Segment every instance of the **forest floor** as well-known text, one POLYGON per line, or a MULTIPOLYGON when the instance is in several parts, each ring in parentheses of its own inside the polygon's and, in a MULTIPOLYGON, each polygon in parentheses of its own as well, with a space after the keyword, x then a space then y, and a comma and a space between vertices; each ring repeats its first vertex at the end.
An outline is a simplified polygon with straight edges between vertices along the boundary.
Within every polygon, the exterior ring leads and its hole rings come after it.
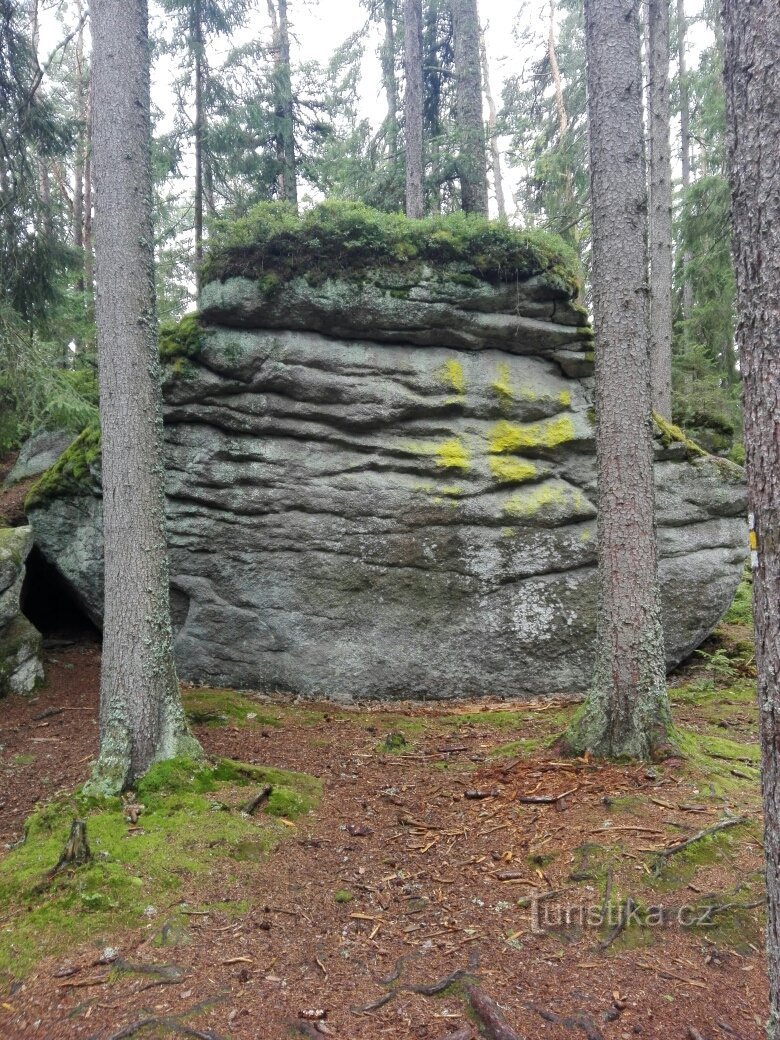
POLYGON ((757 738, 749 628, 737 616, 671 681, 681 757, 655 766, 559 761, 549 745, 565 726, 572 707, 558 702, 338 707, 198 689, 185 690, 187 707, 208 756, 296 771, 273 774, 289 796, 252 814, 234 812, 261 787, 262 770, 239 791, 230 781, 202 783, 207 810, 195 813, 174 785, 162 803, 151 786, 114 816, 111 845, 97 808, 82 805, 97 865, 49 875, 68 830, 64 811, 39 817, 24 846, 11 850, 35 805, 68 805, 69 793, 86 779, 97 745, 99 646, 93 642, 48 647, 46 684, 33 699, 9 698, 0 709, 0 894, 0 1033, 6 1040, 191 1036, 209 1040, 274 1040, 291 1035, 432 1040, 478 1036, 467 1015, 468 981, 451 973, 462 971, 499 1004, 510 1027, 527 1040, 760 1039, 767 1005, 763 943, 763 892, 757 738), (172 827, 164 831, 163 856, 153 859, 154 830, 189 813, 181 839, 172 827), (671 847, 720 823, 728 825, 676 852, 671 847), (136 886, 129 905, 117 880, 112 865, 136 886), (28 858, 48 826, 42 860, 28 858))

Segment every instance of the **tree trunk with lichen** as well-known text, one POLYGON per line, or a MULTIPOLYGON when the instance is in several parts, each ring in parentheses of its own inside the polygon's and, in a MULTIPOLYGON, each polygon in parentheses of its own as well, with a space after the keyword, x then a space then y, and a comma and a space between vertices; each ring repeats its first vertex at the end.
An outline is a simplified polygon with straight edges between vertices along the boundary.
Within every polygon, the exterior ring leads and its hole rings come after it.
POLYGON ((480 40, 480 31, 477 0, 451 0, 454 39, 458 149, 457 167, 461 188, 461 204, 464 211, 488 216, 488 198, 485 127, 483 118, 480 40))
POLYGON ((724 0, 725 79, 737 294, 737 339, 743 384, 744 426, 749 507, 755 532, 753 592, 761 740, 767 896, 768 900, 767 947, 770 996, 769 1040, 780 1039, 780 473, 780 109, 780 61, 777 54, 780 37, 780 8, 775 0, 724 0))
POLYGON ((164 503, 162 451, 163 437, 153 258, 148 12, 146 0, 92 0, 94 104, 93 143, 95 194, 96 309, 100 384, 105 571, 105 597, 100 716, 100 754, 88 788, 92 793, 115 793, 129 786, 156 761, 184 754, 195 756, 201 749, 189 732, 180 697, 173 656, 164 503))
POLYGON ((599 530, 599 607, 594 677, 589 697, 563 740, 571 751, 609 757, 648 758, 662 750, 670 742, 671 720, 665 680, 665 658, 661 623, 654 513, 647 270, 647 197, 642 98, 641 33, 637 3, 632 0, 585 0, 592 199, 594 310, 596 345, 596 392, 599 530))
POLYGON ((650 194, 651 378, 654 410, 669 420, 672 413, 673 270, 672 231, 672 195, 670 137, 670 102, 669 71, 670 21, 669 0, 648 0, 649 139, 650 194))

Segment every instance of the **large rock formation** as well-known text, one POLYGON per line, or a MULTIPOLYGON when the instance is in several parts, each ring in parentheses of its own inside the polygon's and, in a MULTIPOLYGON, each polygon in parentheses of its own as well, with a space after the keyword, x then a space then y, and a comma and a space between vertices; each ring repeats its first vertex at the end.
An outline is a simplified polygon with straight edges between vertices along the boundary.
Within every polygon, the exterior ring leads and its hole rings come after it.
POLYGON ((41 635, 20 612, 20 598, 25 571, 25 561, 32 546, 32 534, 29 527, 19 528, 0 528, 0 697, 12 693, 25 694, 33 691, 38 681, 43 678, 43 668, 41 660, 41 635))
MULTIPOLYGON (((335 698, 557 695, 581 693, 590 679, 596 607, 596 528, 591 336, 559 257, 536 257, 522 269, 483 271, 462 260, 436 264, 419 255, 414 262, 310 278, 286 268, 282 278, 226 263, 201 297, 201 333, 190 320, 179 357, 169 342, 165 390, 169 533, 177 658, 183 678, 335 698)), ((656 475, 665 629, 670 667, 692 652, 711 631, 731 602, 745 555, 744 501, 738 469, 698 452, 672 428, 657 439, 656 475)), ((93 621, 100 619, 99 468, 74 457, 75 445, 30 511, 37 544, 76 589, 93 621), (62 476, 85 468, 91 476, 79 486, 62 476)))

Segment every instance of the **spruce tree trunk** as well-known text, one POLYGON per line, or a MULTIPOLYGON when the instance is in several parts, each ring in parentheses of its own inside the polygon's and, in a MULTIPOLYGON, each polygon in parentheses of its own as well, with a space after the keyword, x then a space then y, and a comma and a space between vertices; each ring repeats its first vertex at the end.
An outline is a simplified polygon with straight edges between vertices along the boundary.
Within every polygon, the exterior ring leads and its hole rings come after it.
POLYGON ((155 761, 183 754, 196 755, 200 749, 189 732, 182 707, 173 659, 164 504, 162 448, 163 438, 153 259, 148 13, 146 0, 92 0, 94 101, 93 142, 96 199, 96 307, 100 385, 105 569, 104 631, 101 678, 100 753, 89 788, 96 793, 115 793, 127 787, 155 761))
POLYGON ((406 215, 414 220, 424 217, 423 109, 422 23, 422 0, 405 0, 404 18, 405 38, 404 58, 406 87, 405 93, 406 187, 406 215))
POLYGON ((385 37, 381 51, 381 63, 384 88, 388 106, 385 124, 385 136, 390 166, 396 165, 398 156, 398 88, 395 67, 396 44, 395 39, 395 0, 383 0, 383 13, 385 32, 385 37))
POLYGON ((279 18, 279 39, 280 47, 278 77, 279 101, 279 113, 282 123, 282 143, 284 199, 297 210, 298 204, 294 131, 294 120, 288 14, 287 9, 287 0, 278 0, 279 18))
POLYGON ((609 757, 647 758, 668 745, 671 721, 665 682, 665 662, 658 587, 653 485, 647 270, 647 189, 644 148, 640 22, 636 0, 585 0, 592 203, 599 529, 599 606, 594 678, 589 697, 564 740, 571 750, 609 757))
POLYGON ((780 8, 776 0, 724 0, 725 74, 729 161, 733 207, 734 249, 737 289, 737 336, 743 381, 744 425, 749 508, 753 516, 756 542, 753 554, 753 594, 760 721, 768 909, 767 946, 770 989, 770 1018, 766 1034, 772 1040, 780 1038, 780 721, 780 61, 777 54, 780 37, 780 8))
MULTIPOLYGON (((75 53, 75 118, 77 126, 77 136, 75 144, 73 205, 73 239, 76 250, 81 254, 82 262, 81 273, 77 280, 77 291, 83 292, 85 287, 83 255, 84 243, 85 183, 88 150, 87 101, 87 87, 84 74, 84 28, 82 23, 77 34, 75 53)), ((82 18, 82 6, 80 2, 76 4, 78 17, 82 18)))
POLYGON ((204 214, 203 195, 203 149, 204 127, 204 47, 201 0, 196 0, 192 10, 191 45, 194 58, 195 88, 195 111, 194 134, 195 169, 194 223, 197 289, 199 293, 201 285, 201 269, 204 255, 203 244, 204 214))
POLYGON ((664 417, 670 420, 672 411, 673 267, 672 230, 672 184, 671 179, 669 70, 670 26, 669 0, 648 0, 648 34, 650 180, 650 249, 651 375, 653 408, 664 417))
POLYGON ((488 201, 485 130, 483 118, 480 48, 480 30, 477 0, 451 0, 454 37, 457 124, 459 152, 457 165, 461 188, 461 204, 464 211, 488 216, 488 201))
POLYGON ((294 113, 291 78, 289 27, 286 0, 267 0, 272 29, 274 58, 274 83, 276 131, 276 152, 279 169, 278 178, 278 197, 283 201, 291 203, 297 211, 298 206, 295 145, 294 140, 294 113))
POLYGON ((506 218, 506 208, 497 125, 497 110, 491 87, 489 65, 485 31, 480 33, 480 52, 484 93, 488 108, 488 131, 493 179, 498 215, 501 220, 506 218))
POLYGON ((92 148, 93 123, 92 86, 92 74, 90 65, 87 93, 86 130, 86 152, 84 172, 84 234, 83 238, 84 258, 84 277, 85 287, 93 310, 94 268, 93 217, 93 171, 92 148))
MULTIPOLYGON (((690 101, 686 54, 687 34, 687 24, 685 12, 685 0, 677 0, 678 62, 678 79, 680 106, 680 134, 682 191, 686 194, 691 184, 690 101)), ((682 259, 683 275, 682 311, 684 319, 690 319, 693 308, 693 292, 690 280, 686 275, 692 259, 689 252, 685 252, 682 259)))
MULTIPOLYGON (((555 33, 555 0, 550 0, 550 21, 548 37, 548 56, 555 97, 559 128, 559 141, 562 148, 564 144, 569 126, 569 121, 564 98, 562 78, 557 56, 555 33)), ((565 178, 564 194, 567 214, 571 214, 573 203, 573 177, 571 168, 567 163, 565 178)))

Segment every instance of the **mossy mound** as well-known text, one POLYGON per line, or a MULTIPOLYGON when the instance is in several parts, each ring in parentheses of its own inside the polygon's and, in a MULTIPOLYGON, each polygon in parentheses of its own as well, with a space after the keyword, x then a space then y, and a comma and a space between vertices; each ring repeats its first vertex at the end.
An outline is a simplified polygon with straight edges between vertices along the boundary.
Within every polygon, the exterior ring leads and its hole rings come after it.
POLYGON ((506 283, 542 275, 565 296, 576 296, 580 286, 577 255, 558 237, 534 230, 521 231, 507 224, 470 215, 456 214, 411 220, 402 214, 377 211, 359 203, 329 201, 299 215, 285 203, 260 203, 242 219, 215 223, 202 273, 204 282, 243 277, 263 282, 266 288, 301 275, 320 282, 330 277, 362 279, 371 268, 453 267, 460 278, 506 283))
POLYGON ((0 976, 21 977, 42 957, 85 941, 113 938, 123 928, 136 926, 167 911, 186 893, 188 880, 197 877, 199 892, 235 868, 235 863, 247 859, 262 860, 275 845, 295 831, 275 818, 295 819, 315 807, 321 794, 321 782, 306 775, 223 760, 212 767, 180 759, 158 764, 137 784, 133 802, 144 807, 137 826, 130 828, 120 799, 92 800, 79 793, 41 808, 27 821, 25 841, 0 862, 0 976), (74 817, 85 819, 93 860, 83 867, 50 877, 48 873, 57 863, 74 817), (251 817, 241 812, 251 795, 268 783, 274 789, 263 810, 251 817))

